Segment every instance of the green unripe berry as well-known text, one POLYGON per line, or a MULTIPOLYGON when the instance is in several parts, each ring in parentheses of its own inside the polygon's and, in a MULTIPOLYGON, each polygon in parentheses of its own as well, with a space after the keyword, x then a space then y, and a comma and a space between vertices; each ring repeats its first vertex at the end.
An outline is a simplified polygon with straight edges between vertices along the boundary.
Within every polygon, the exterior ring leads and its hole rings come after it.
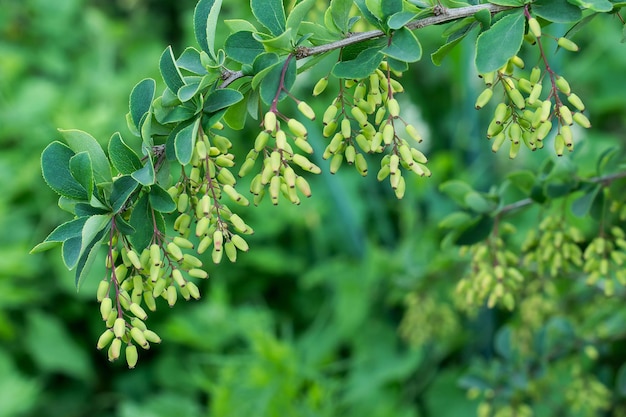
POLYGON ((264 116, 264 126, 266 131, 269 132, 274 132, 277 127, 277 118, 275 113, 271 111, 268 111, 264 116))
POLYGON ((583 128, 590 128, 591 124, 588 118, 583 114, 579 112, 577 112, 573 114, 573 121, 583 128))
POLYGON ((125 355, 127 363, 129 369, 134 369, 138 361, 138 351, 136 346, 132 344, 128 344, 125 350, 125 355))
POLYGON ((313 96, 317 96, 323 92, 326 88, 328 84, 328 78, 326 77, 322 77, 324 78, 319 79, 317 83, 315 85, 313 91, 313 96))
POLYGON ((493 95, 493 90, 490 88, 486 88, 488 89, 483 90, 479 96, 478 97, 475 103, 475 108, 478 110, 484 107, 491 99, 493 95))
POLYGON ((117 338, 112 341, 108 351, 108 360, 112 362, 118 359, 120 355, 122 342, 121 339, 117 338))
POLYGON ((528 19, 528 23, 529 29, 533 35, 537 38, 540 38, 542 35, 541 27, 537 19, 533 17, 529 18, 531 19, 528 19))
POLYGON ((560 37, 557 41, 558 46, 566 50, 574 52, 577 52, 579 49, 578 45, 569 39, 564 37, 560 37))
POLYGON ((130 312, 140 319, 143 320, 147 319, 148 316, 144 309, 137 303, 131 303, 129 307, 130 312))
POLYGON ((130 331, 130 335, 133 340, 140 346, 144 349, 148 349, 149 348, 149 344, 144 335, 144 332, 140 329, 136 327, 132 327, 130 331))
POLYGON ((111 342, 115 337, 113 330, 109 329, 107 329, 102 333, 97 342, 97 349, 100 350, 109 345, 111 342))
POLYGON ((118 317, 115 321, 113 327, 113 331, 116 338, 121 338, 125 335, 126 331, 126 323, 124 319, 118 317))
POLYGON ((315 120, 315 114, 313 110, 306 102, 302 101, 298 103, 297 107, 300 112, 306 117, 311 120, 315 120))

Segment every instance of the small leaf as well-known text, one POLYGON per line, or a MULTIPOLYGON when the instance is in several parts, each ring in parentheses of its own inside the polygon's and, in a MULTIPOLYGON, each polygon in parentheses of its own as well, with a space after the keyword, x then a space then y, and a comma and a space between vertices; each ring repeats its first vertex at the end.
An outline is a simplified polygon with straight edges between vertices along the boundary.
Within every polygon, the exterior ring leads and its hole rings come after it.
POLYGON ((152 79, 148 78, 139 82, 133 89, 130 94, 129 105, 130 113, 134 126, 137 130, 141 130, 141 123, 143 116, 149 111, 153 101, 156 87, 156 82, 152 79))
POLYGON ((85 151, 73 155, 69 162, 69 166, 71 174, 81 185, 86 191, 88 196, 93 195, 94 181, 93 169, 89 154, 85 151))
POLYGON ((470 225, 460 233, 459 233, 454 242, 457 245, 463 246, 464 245, 471 245, 479 242, 487 238, 492 231, 494 223, 494 219, 487 215, 482 215, 475 220, 473 224, 470 225))
POLYGON ((386 0, 381 2, 381 7, 382 15, 383 19, 387 19, 391 16, 397 13, 402 12, 403 7, 402 4, 402 0, 386 0))
POLYGON ((306 15, 311 9, 315 4, 316 0, 302 0, 296 4, 289 14, 286 21, 286 29, 291 29, 295 35, 298 31, 300 24, 304 19, 306 15))
POLYGON ((59 129, 59 131, 71 149, 76 153, 85 151, 88 152, 91 159, 94 172, 94 177, 97 184, 111 182, 112 179, 109 161, 100 145, 95 138, 87 133, 79 130, 63 130, 59 129))
POLYGON ((596 171, 597 175, 601 176, 606 174, 608 166, 609 171, 615 163, 619 160, 615 158, 619 153, 619 147, 611 147, 602 152, 598 159, 596 167, 596 171))
POLYGON ((513 172, 507 175, 507 179, 519 190, 525 194, 530 195, 532 189, 536 181, 535 175, 532 171, 526 170, 519 171, 513 172))
POLYGON ((154 233, 153 220, 149 204, 149 198, 148 194, 144 194, 135 204, 128 223, 135 229, 135 233, 129 236, 129 239, 132 245, 137 251, 141 251, 150 244, 154 233))
POLYGON ((395 30, 405 26, 406 24, 415 19, 419 14, 407 11, 402 11, 391 15, 388 19, 387 24, 390 29, 395 30))
POLYGON ((113 166, 119 173, 124 175, 133 173, 142 167, 142 164, 139 157, 124 141, 119 132, 115 132, 112 136, 109 142, 108 149, 110 159, 113 166))
POLYGON ((587 187, 584 194, 573 201, 571 208, 573 214, 578 217, 584 217, 588 214, 591 209, 598 194, 602 187, 598 183, 590 187, 587 187))
MULTIPOLYGON (((285 59, 270 69, 260 83, 260 96, 264 103, 271 104, 278 92, 281 82, 281 77, 283 73, 283 68, 285 64, 285 59)), ((296 76, 296 59, 291 59, 284 74, 283 86, 288 92, 295 82, 296 76)), ((284 91, 280 92, 279 101, 286 96, 284 91)))
POLYGON ((182 129, 176 134, 174 141, 174 145, 176 158, 181 165, 187 165, 191 161, 201 119, 197 118, 195 121, 182 129))
POLYGON ((203 75, 207 74, 207 70, 202 63, 199 51, 192 47, 187 47, 183 52, 176 62, 177 66, 190 72, 199 75, 203 75))
POLYGON ((390 44, 381 50, 384 55, 406 62, 415 62, 421 60, 422 50, 421 45, 413 33, 405 27, 397 30, 393 33, 390 44))
POLYGON ((46 147, 42 153, 41 157, 42 173, 45 181, 51 189, 60 195, 75 200, 88 200, 88 194, 84 188, 71 174, 69 166, 70 160, 75 154, 68 146, 56 141, 46 147))
POLYGON ((494 340, 494 350, 504 359, 512 359, 513 354, 512 339, 512 332, 510 326, 506 325, 499 329, 496 333, 494 340))
POLYGON ((269 30, 272 35, 277 36, 285 31, 285 12, 282 0, 251 0, 251 6, 252 12, 256 19, 265 27, 269 30))
POLYGON ((45 251, 50 249, 69 239, 80 237, 85 223, 89 217, 80 217, 64 223, 55 228, 44 240, 44 241, 35 246, 30 252, 31 254, 45 251))
POLYGON ((162 54, 160 60, 160 71, 164 81, 168 88, 175 94, 176 94, 181 87, 185 85, 184 80, 176 64, 176 63, 171 46, 168 46, 162 54))
POLYGON ((434 65, 440 66, 443 60, 458 43, 464 39, 465 35, 455 39, 442 45, 438 50, 431 54, 431 59, 434 65))
POLYGON ((84 279, 94 262, 96 258, 102 242, 108 231, 107 227, 98 233, 93 239, 92 241, 87 244, 79 260, 78 260, 75 278, 75 285, 78 291, 84 279))
POLYGON ((617 375, 615 381, 615 387, 616 391, 621 398, 626 397, 626 363, 625 363, 620 366, 620 367, 617 373, 617 375))
POLYGON ((150 204, 154 210, 165 213, 170 213, 176 209, 176 204, 168 192, 157 184, 151 187, 149 195, 149 200, 150 204))
POLYGON ((207 113, 213 113, 217 111, 231 106, 239 102, 243 99, 243 94, 237 90, 225 88, 217 89, 209 94, 205 99, 203 111, 207 113))
POLYGON ((457 211, 449 214, 443 219, 439 222, 438 227, 445 229, 455 229, 466 226, 474 219, 469 213, 457 211))
POLYGON ((224 115, 224 120, 229 127, 235 130, 240 130, 244 128, 247 115, 247 109, 249 98, 252 93, 248 92, 244 97, 244 99, 230 106, 224 115))
POLYGON ((108 214, 90 216, 85 223, 82 230, 81 235, 81 256, 85 251, 87 247, 96 237, 100 235, 101 231, 106 230, 110 227, 112 217, 110 213, 108 214))
POLYGON ((577 7, 571 4, 566 0, 536 0, 532 6, 533 13, 549 21, 557 23, 565 23, 576 22, 582 18, 582 12, 579 7, 577 7))
POLYGON ((509 59, 517 54, 521 46, 523 39, 525 24, 525 19, 523 10, 519 10, 503 17, 488 29, 479 35, 476 46, 476 67, 479 73, 486 73, 494 71, 504 66, 509 59))
POLYGON ((366 4, 366 0, 353 0, 353 2, 358 8, 361 13, 366 19, 369 22, 375 26, 379 28, 380 28, 380 20, 371 12, 366 4))
POLYGON ((347 33, 350 29, 348 24, 351 10, 353 4, 352 0, 332 0, 330 4, 330 15, 334 23, 341 33, 347 33))
POLYGON ((522 6, 527 2, 524 0, 489 0, 489 4, 490 3, 503 6, 510 6, 515 7, 522 6))
POLYGON ((476 191, 469 191, 465 196, 464 200, 465 206, 474 211, 478 213, 489 213, 496 209, 496 203, 488 199, 483 195, 476 191))
POLYGON ((222 0, 200 0, 197 5, 194 11, 194 31, 197 42, 204 51, 215 58, 215 36, 222 0))
POLYGON ((69 269, 73 269, 76 265, 80 257, 82 243, 82 239, 79 235, 78 237, 74 237, 63 242, 62 249, 62 258, 65 266, 69 269))
POLYGON ((113 212, 117 213, 123 208, 131 194, 136 190, 139 185, 138 182, 129 175, 125 175, 118 178, 113 182, 110 200, 111 207, 113 212))
POLYGON ((384 57, 380 52, 381 48, 377 47, 373 47, 362 51, 355 59, 347 61, 342 61, 335 64, 332 70, 333 75, 339 78, 353 78, 357 79, 366 77, 373 73, 378 67, 384 57))
POLYGON ((152 160, 151 158, 148 158, 144 166, 140 169, 136 171, 131 174, 132 178, 144 186, 149 186, 155 183, 155 172, 152 160))
POLYGON ((439 186, 439 191, 446 195, 456 202, 459 206, 465 206, 465 195, 470 192, 474 191, 472 187, 468 184, 460 180, 450 180, 443 183, 439 186))
POLYGON ((232 33, 225 41, 225 51, 228 57, 238 62, 245 64, 252 64, 257 56, 261 54, 265 51, 264 46, 253 36, 252 32, 246 31, 232 33))

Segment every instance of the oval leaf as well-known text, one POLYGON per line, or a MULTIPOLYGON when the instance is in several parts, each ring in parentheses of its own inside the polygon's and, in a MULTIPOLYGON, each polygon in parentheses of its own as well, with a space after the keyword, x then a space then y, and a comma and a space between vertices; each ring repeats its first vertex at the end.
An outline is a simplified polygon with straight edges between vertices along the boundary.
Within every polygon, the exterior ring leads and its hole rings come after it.
POLYGON ((284 8, 282 0, 251 0, 251 8, 255 18, 275 36, 279 35, 285 31, 285 20, 286 20, 284 8))
POLYGON ((421 60, 422 50, 421 45, 413 33, 407 28, 403 27, 395 31, 392 36, 390 45, 389 45, 381 50, 382 53, 388 56, 404 62, 415 62, 421 60))
POLYGON ((72 176, 69 165, 71 159, 75 154, 69 147, 55 140, 42 151, 41 162, 43 178, 50 188, 62 196, 75 200, 88 200, 88 196, 87 192, 81 184, 72 176))
POLYGON ((243 94, 237 90, 225 88, 223 89, 218 89, 214 91, 206 97, 204 107, 204 111, 208 113, 212 113, 230 106, 237 103, 243 99, 243 94))
POLYGON ((136 153, 126 144, 120 134, 116 131, 112 136, 109 142, 108 149, 110 159, 113 166, 118 172, 124 175, 133 173, 142 167, 140 159, 136 153))
POLYGON ((157 184, 151 187, 149 195, 149 200, 150 204, 154 210, 165 213, 170 213, 176 209, 176 204, 168 192, 157 184))
POLYGON ((479 73, 486 73, 494 71, 502 67, 512 57, 517 54, 521 46, 523 38, 525 25, 525 19, 523 10, 519 10, 504 17, 494 24, 487 30, 480 34, 477 40, 476 51, 476 67, 479 73))
POLYGON ((257 56, 264 52, 264 47, 259 41, 254 38, 252 32, 246 31, 232 33, 225 41, 225 51, 228 57, 243 64, 252 64, 257 56))
POLYGON ((215 57, 215 36, 219 13, 221 8, 222 0, 200 0, 197 5, 194 11, 194 16, 193 20, 194 24, 194 31, 196 39, 202 49, 213 57, 215 57))
POLYGON ((129 103, 130 114, 136 130, 140 130, 141 126, 141 121, 144 116, 150 109, 154 97, 156 86, 155 80, 148 78, 139 82, 133 89, 130 94, 129 103))
POLYGON ((164 81, 168 88, 175 94, 185 83, 176 63, 171 46, 168 46, 162 54, 160 60, 160 71, 164 81))
POLYGON ((63 130, 59 129, 59 131, 69 146, 76 154, 84 151, 88 152, 91 159, 94 172, 94 177, 97 184, 109 182, 112 180, 109 162, 101 146, 94 137, 85 132, 78 130, 63 130))
POLYGON ((174 141, 174 148, 176 159, 183 165, 187 165, 191 160, 197 135, 200 122, 200 118, 197 118, 195 121, 179 131, 176 135, 174 141))

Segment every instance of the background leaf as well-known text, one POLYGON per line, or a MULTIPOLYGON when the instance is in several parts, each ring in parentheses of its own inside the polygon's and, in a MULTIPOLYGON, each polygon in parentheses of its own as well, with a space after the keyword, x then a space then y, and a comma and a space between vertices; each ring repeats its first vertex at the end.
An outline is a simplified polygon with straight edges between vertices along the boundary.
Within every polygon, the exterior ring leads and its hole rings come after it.
POLYGON ((282 0, 251 0, 251 6, 252 12, 258 21, 269 30, 272 35, 278 36, 285 31, 285 13, 282 0))

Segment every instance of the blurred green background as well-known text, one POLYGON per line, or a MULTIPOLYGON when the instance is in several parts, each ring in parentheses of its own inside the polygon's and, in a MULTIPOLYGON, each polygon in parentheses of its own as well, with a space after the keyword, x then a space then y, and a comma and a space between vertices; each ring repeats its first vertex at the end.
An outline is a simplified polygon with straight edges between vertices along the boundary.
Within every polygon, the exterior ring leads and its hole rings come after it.
MULTIPOLYGON (((441 27, 418 31, 426 57, 403 76, 402 106, 406 118, 423 130, 433 178, 410 178, 405 198, 397 202, 387 184, 379 185, 372 174, 364 180, 348 167, 338 174, 311 178, 315 196, 298 207, 264 204, 241 211, 256 233, 250 240, 251 252, 241 255, 237 263, 209 267, 210 279, 202 284, 202 301, 178 304, 172 312, 163 305, 150 319, 150 325, 165 341, 142 355, 137 369, 129 371, 123 363, 108 364, 105 353, 95 350, 96 339, 103 330, 93 289, 105 271, 99 266, 78 294, 73 285, 73 274, 65 269, 57 251, 29 256, 28 251, 68 216, 56 206, 56 197, 40 176, 39 154, 48 143, 59 138, 56 128, 87 130, 104 145, 115 130, 127 134, 125 119, 130 89, 144 77, 159 79, 158 57, 170 43, 177 54, 194 43, 192 31, 193 0, 0 0, 0 247, 0 416, 76 417, 81 416, 291 416, 446 417, 475 415, 477 403, 463 389, 474 386, 467 371, 478 368, 505 379, 517 371, 493 342, 501 327, 526 325, 518 315, 486 310, 469 317, 454 305, 454 287, 466 266, 454 248, 442 249, 437 222, 455 207, 437 191, 438 184, 452 178, 463 179, 482 191, 502 182, 506 174, 517 168, 534 169, 553 152, 524 153, 514 161, 491 152, 483 133, 491 115, 472 109, 482 85, 474 73, 472 43, 467 41, 437 68, 426 58, 441 42, 441 27)), ((621 23, 613 17, 603 15, 573 38, 583 47, 579 54, 555 54, 553 64, 587 103, 594 124, 574 158, 584 173, 585 159, 611 146, 622 146, 626 129, 626 51, 621 39, 621 23)), ((522 401, 532 397, 537 415, 596 415, 597 409, 558 414, 569 373, 562 371, 581 361, 575 356, 554 364, 548 379, 534 397, 522 386, 522 401)), ((614 384, 626 350, 623 333, 615 332, 620 337, 598 346, 603 359, 587 368, 613 397, 611 415, 618 415, 624 392, 614 384)), ((329 70, 321 64, 302 77, 294 94, 309 98, 312 85, 329 70)), ((223 5, 224 18, 250 18, 247 0, 228 0, 223 5)), ((604 319, 626 325, 620 299, 612 299, 604 319)), ((252 125, 247 130, 230 135, 243 152, 256 134, 252 125)), ((331 92, 309 102, 320 115, 333 98, 331 92)), ((325 146, 312 125, 312 141, 319 151, 325 146)), ((567 27, 552 27, 553 33, 563 34, 567 27)), ((575 322, 584 328, 586 316, 575 322)), ((522 218, 521 228, 533 222, 522 218)), ((224 26, 218 36, 227 36, 224 26)))

